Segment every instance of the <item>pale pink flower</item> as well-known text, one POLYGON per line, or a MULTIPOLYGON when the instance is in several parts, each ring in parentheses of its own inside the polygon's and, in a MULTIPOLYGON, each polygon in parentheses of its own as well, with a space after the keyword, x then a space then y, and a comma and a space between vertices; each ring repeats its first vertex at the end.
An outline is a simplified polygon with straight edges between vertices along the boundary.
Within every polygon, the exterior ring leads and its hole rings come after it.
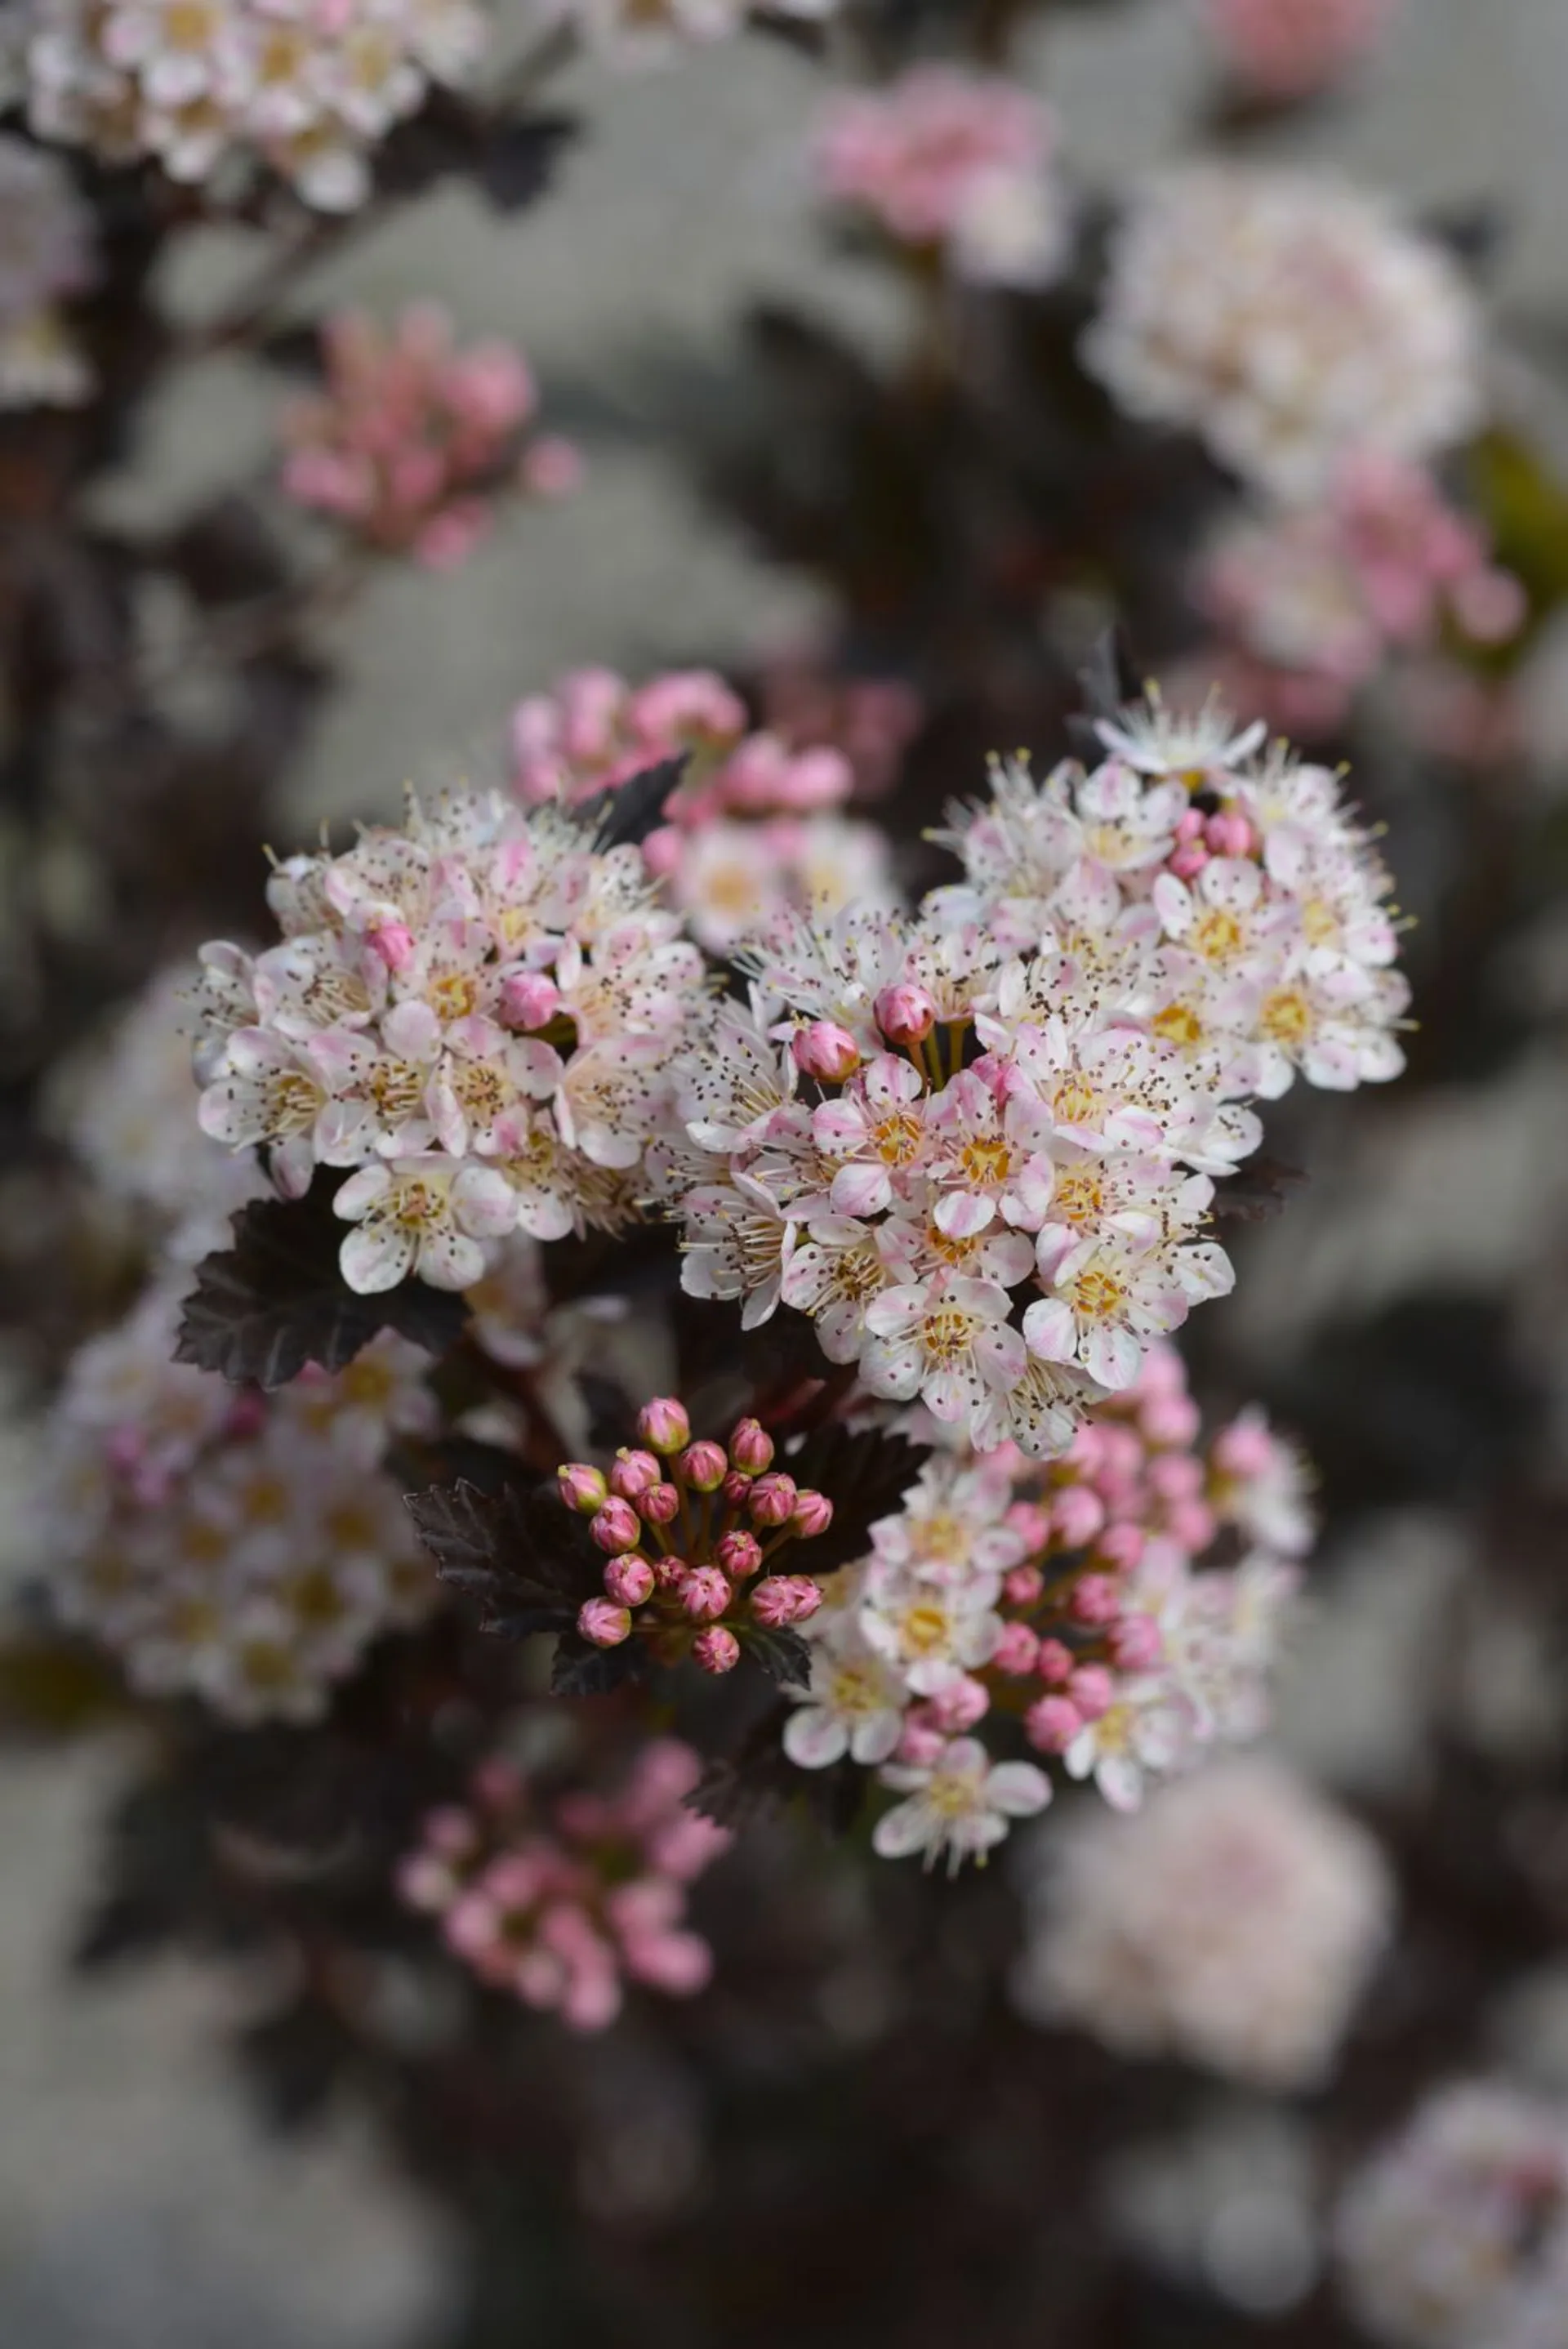
POLYGON ((1393 16, 1398 0, 1207 0, 1212 36, 1233 78, 1266 99, 1289 100, 1307 97, 1334 85, 1377 47, 1393 16))
POLYGON ((1103 311, 1084 344, 1085 362, 1134 417, 1199 430, 1219 460, 1277 496, 1306 502, 1321 492, 1344 455, 1360 448, 1418 460, 1451 445, 1478 425, 1482 411, 1480 316, 1457 266, 1437 244, 1410 232, 1377 202, 1336 183, 1245 164, 1202 163, 1158 174, 1136 200, 1116 233, 1103 311))
POLYGON ((919 1397, 938 1420, 960 1423, 995 1390, 1011 1388, 1026 1370, 1025 1339, 1008 1326, 1009 1297, 995 1283, 959 1277, 941 1286, 894 1285, 871 1300, 864 1316, 870 1340, 861 1357, 861 1376, 871 1392, 900 1401, 919 1397))
POLYGON ((1011 1819, 1037 1815, 1050 1799, 1050 1783, 1043 1772, 1028 1763, 994 1764, 979 1741, 961 1737, 947 1744, 929 1766, 886 1765, 882 1782, 906 1797, 879 1820, 873 1834, 873 1847, 882 1857, 898 1857, 921 1853, 928 1868, 945 1852, 950 1874, 955 1874, 966 1857, 980 1860, 1008 1834, 1011 1819))
POLYGON ((1056 127, 1046 107, 1016 85, 942 66, 915 66, 884 90, 841 96, 828 112, 817 145, 818 171, 823 191, 833 201, 863 209, 899 243, 945 248, 961 274, 1001 283, 1042 284, 1057 273, 1065 245, 1063 201, 1051 174, 1056 127))
POLYGON ((1159 1793, 1136 1819, 1091 1815, 1069 1827, 1042 1857, 1037 1918, 1013 1982, 1016 1998, 1032 2018, 1078 2023, 1121 2054, 1171 2054, 1274 2091, 1314 2085, 1328 2072, 1357 2002, 1390 1936, 1394 1885, 1377 1846, 1355 1822, 1272 1759, 1236 1759, 1207 1767, 1159 1793))
POLYGON ((411 1274, 444 1289, 465 1288, 482 1278, 488 1264, 483 1241, 501 1238, 519 1223, 519 1196, 499 1169, 429 1155, 365 1166, 345 1183, 333 1200, 335 1214, 358 1226, 342 1244, 342 1273, 349 1287, 363 1293, 389 1288, 411 1274))

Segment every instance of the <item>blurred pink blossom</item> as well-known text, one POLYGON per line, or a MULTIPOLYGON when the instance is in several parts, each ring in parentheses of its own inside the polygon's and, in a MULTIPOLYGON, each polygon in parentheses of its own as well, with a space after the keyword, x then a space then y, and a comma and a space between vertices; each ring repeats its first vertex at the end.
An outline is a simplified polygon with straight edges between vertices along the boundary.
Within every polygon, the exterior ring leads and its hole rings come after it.
POLYGON ((1307 97, 1335 84, 1378 44, 1392 16, 1398 0, 1208 0, 1211 33, 1234 81, 1262 97, 1283 101, 1307 97))

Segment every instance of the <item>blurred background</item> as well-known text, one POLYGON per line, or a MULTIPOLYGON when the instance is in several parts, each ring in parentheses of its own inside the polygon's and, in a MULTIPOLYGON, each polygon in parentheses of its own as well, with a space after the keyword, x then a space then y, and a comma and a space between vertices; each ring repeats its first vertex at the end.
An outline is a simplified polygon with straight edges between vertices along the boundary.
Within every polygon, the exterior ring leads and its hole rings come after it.
MULTIPOLYGON (((1239 1288, 1199 1340, 1199 1371, 1305 1430, 1337 1512, 1280 1702, 1278 1744, 1315 1779, 1411 1843, 1429 1869, 1432 1837, 1474 1884, 1411 1887, 1394 2001, 1429 1998, 1439 2071, 1445 2014, 1467 2017, 1452 2055, 1568 2099, 1568 1610, 1563 1607, 1568 1301, 1568 910, 1558 796, 1568 791, 1568 626, 1548 611, 1511 678, 1507 761, 1444 770, 1398 735, 1398 708, 1366 720, 1402 901, 1418 913, 1417 1011, 1439 1038, 1407 1085, 1289 1109, 1270 1143, 1311 1174, 1284 1216, 1243 1235, 1239 1288), (1486 793, 1532 867, 1502 922, 1455 910, 1446 856, 1487 832, 1486 793), (1491 1878, 1499 1851, 1536 1899, 1522 1927, 1491 1878)), ((769 554, 711 488, 710 452, 744 439, 761 413, 738 322, 756 301, 795 305, 872 356, 897 346, 902 312, 886 275, 825 241, 803 157, 821 68, 786 42, 719 43, 647 75, 574 63, 550 95, 585 121, 548 204, 500 218, 457 183, 397 213, 304 281, 308 311, 350 299, 382 311, 434 292, 465 331, 498 332, 526 348, 550 416, 587 460, 573 498, 508 515, 455 577, 387 564, 351 610, 325 623, 338 680, 286 770, 272 838, 281 852, 330 819, 391 810, 405 781, 486 765, 520 697, 590 661, 637 676, 691 662, 748 672, 827 637, 835 616, 829 583, 769 554)), ((440 2339, 459 2292, 462 2253, 447 2218, 402 2178, 366 2114, 336 2105, 308 2136, 279 2140, 237 2091, 225 2037, 246 2009, 246 1983, 188 1958, 81 1984, 64 1971, 122 1752, 108 1739, 11 1745, 0 1780, 0 2339, 32 2349, 419 2349, 440 2339)), ((1500 398, 1546 469, 1568 480, 1568 9, 1554 0, 1405 0, 1384 44, 1342 90, 1250 133, 1256 153, 1343 171, 1463 226, 1483 260, 1500 398)), ((1191 2098, 1158 2095, 1099 2186, 1105 2230, 1173 2295, 1139 2340, 1271 2339, 1308 2304, 1324 2261, 1313 2137, 1290 2102, 1216 2085, 1191 2098)), ((1039 10, 1023 36, 1016 70, 1056 107, 1068 175, 1099 197, 1190 148, 1216 73, 1201 8, 1174 0, 1039 10)), ((134 440, 91 481, 89 512, 107 530, 150 533, 270 460, 276 381, 222 353, 185 368, 148 404, 134 440)), ((254 265, 253 232, 212 227, 183 240, 158 290, 174 316, 207 315, 254 265)), ((9 1477, 20 1477, 31 1436, 23 1417, 5 1435, 9 1477)), ((913 2318, 890 2316, 872 2338, 923 2340, 913 2318)), ((744 2338, 669 2322, 656 2338, 744 2338)), ((14 1540, 17 1580, 39 1561, 14 1540)))

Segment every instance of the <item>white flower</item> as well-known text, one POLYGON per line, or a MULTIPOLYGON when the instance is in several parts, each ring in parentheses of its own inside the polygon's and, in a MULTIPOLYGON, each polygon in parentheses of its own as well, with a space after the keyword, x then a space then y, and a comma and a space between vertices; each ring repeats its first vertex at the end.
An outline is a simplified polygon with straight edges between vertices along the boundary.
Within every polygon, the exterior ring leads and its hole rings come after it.
MULTIPOLYGON (((1058 1227, 1041 1237, 1040 1272, 1053 1292, 1031 1304, 1024 1315, 1023 1336, 1028 1350, 1047 1363, 1078 1364, 1102 1386, 1117 1391, 1132 1383, 1141 1367, 1144 1340, 1173 1331, 1186 1319, 1190 1299, 1179 1269, 1181 1257, 1198 1251, 1164 1251, 1124 1240, 1116 1233, 1084 1240, 1058 1227)), ((1222 1250, 1211 1249, 1200 1261, 1216 1283, 1228 1286, 1218 1268, 1230 1268, 1222 1250)))
POLYGON ((801 1768, 827 1768, 848 1754, 857 1764, 870 1767, 884 1762, 892 1752, 902 1730, 906 1694, 899 1673, 850 1625, 812 1642, 810 1690, 788 1692, 798 1708, 784 1723, 783 1747, 789 1759, 801 1768))
POLYGON ((392 1288, 411 1273, 439 1288, 460 1290, 482 1278, 488 1262, 482 1241, 501 1237, 519 1222, 519 1195, 499 1169, 470 1163, 456 1166, 439 1156, 427 1155, 365 1166, 341 1187, 334 1200, 335 1214, 358 1226, 344 1242, 339 1255, 345 1280, 359 1293, 392 1288))
POLYGON ((1429 2095, 1405 2127, 1350 2179, 1340 2200, 1336 2230, 1340 2269, 1355 2313, 1371 2337, 1393 2349, 1561 2349, 1568 2326, 1568 2111, 1504 2083, 1474 2082, 1445 2085, 1429 2095))
POLYGON ((965 1738, 950 1742, 935 1764, 928 1767, 889 1765, 882 1772, 883 1783, 907 1796, 880 1819, 873 1833, 873 1847, 882 1857, 895 1857, 921 1853, 928 1868, 946 1851, 951 1875, 970 1857, 979 1860, 1008 1834, 1010 1819, 1036 1815, 1050 1799, 1050 1781, 1039 1768, 1026 1763, 994 1764, 979 1741, 965 1738))
POLYGON ((1024 1371, 1026 1357, 1024 1338, 1006 1325, 1011 1300, 995 1282, 956 1278, 942 1285, 896 1285, 875 1297, 866 1308, 865 1325, 870 1336, 861 1356, 861 1375, 871 1392, 897 1400, 911 1401, 917 1393, 938 1420, 959 1422, 994 1390, 1010 1388, 1024 1371))
POLYGON ((1269 2089, 1309 2086, 1327 2073, 1357 2002, 1390 1935, 1394 1886, 1378 1847, 1364 1829, 1275 1762, 1259 1757, 1213 1765, 1161 1792, 1135 1819, 1091 1814, 1076 1820, 1047 1848, 1031 1901, 1034 1925, 1013 1982, 1016 2001, 1032 2019, 1078 2023, 1121 2054, 1171 2054, 1269 2089))
POLYGON ((1100 1717, 1084 1724, 1064 1756, 1068 1774, 1076 1779, 1092 1778, 1108 1803, 1117 1811, 1134 1811, 1141 1805, 1149 1778, 1167 1775, 1191 1764, 1201 1739, 1200 1723, 1192 1705, 1163 1675, 1122 1683, 1115 1701, 1100 1717))
MULTIPOLYGON (((1150 683, 1144 700, 1119 709, 1116 720, 1097 719, 1096 730, 1106 748, 1141 775, 1205 783, 1235 771, 1263 744, 1267 728, 1261 719, 1239 728, 1227 709, 1212 695, 1196 713, 1167 710, 1157 684, 1150 683)), ((1169 812, 1169 802, 1161 800, 1161 812, 1169 812)))
POLYGON ((923 1577, 916 1568, 903 1568, 874 1557, 867 1570, 858 1618, 860 1628, 871 1648, 894 1666, 907 1690, 919 1696, 934 1696, 961 1675, 986 1662, 994 1652, 1003 1627, 995 1608, 1000 1582, 997 1574, 977 1569, 969 1579, 944 1584, 923 1577))
POLYGON ((1306 501, 1320 492, 1346 451, 1366 449, 1409 458, 1427 457, 1460 440, 1480 421, 1481 347, 1478 309, 1456 266, 1437 244, 1410 233, 1375 200, 1329 181, 1237 164, 1196 164, 1157 175, 1135 202, 1114 239, 1103 311, 1084 344, 1085 361, 1133 416, 1199 429, 1218 459, 1280 497, 1306 501))

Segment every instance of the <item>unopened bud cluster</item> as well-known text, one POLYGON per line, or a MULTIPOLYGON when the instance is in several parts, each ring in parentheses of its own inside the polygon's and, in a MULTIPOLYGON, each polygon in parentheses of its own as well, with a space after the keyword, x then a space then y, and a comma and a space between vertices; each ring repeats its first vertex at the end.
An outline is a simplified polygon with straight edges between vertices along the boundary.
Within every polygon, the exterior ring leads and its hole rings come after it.
POLYGON ((466 1804, 447 1806, 426 1815, 418 1847, 404 1857, 397 1887, 409 1906, 438 1916, 447 1945, 489 1986, 511 1992, 531 2007, 556 2010, 570 2027, 585 2032, 603 2029, 619 2013, 628 1980, 675 1996, 693 1995, 706 1986, 713 1962, 708 1944, 685 1925, 686 1887, 728 1847, 729 1833, 685 1805, 700 1775, 696 1755, 676 1739, 657 1739, 644 1747, 621 1787, 605 1795, 577 1786, 546 1797, 506 1761, 491 1759, 475 1774, 466 1804))
POLYGON ((563 1503, 589 1519, 590 1537, 606 1556, 603 1595, 584 1602, 577 1629, 593 1645, 611 1649, 635 1636, 645 1639, 659 1661, 675 1662, 688 1654, 704 1671, 719 1675, 735 1668, 748 1629, 766 1631, 806 1623, 822 1606, 822 1586, 808 1573, 779 1573, 773 1563, 786 1544, 824 1533, 832 1520, 832 1502, 775 1466, 774 1441, 754 1418, 738 1422, 727 1444, 693 1439, 688 1413, 677 1399, 659 1398, 645 1404, 637 1420, 638 1446, 621 1449, 607 1473, 583 1463, 567 1463, 557 1472, 563 1503))

